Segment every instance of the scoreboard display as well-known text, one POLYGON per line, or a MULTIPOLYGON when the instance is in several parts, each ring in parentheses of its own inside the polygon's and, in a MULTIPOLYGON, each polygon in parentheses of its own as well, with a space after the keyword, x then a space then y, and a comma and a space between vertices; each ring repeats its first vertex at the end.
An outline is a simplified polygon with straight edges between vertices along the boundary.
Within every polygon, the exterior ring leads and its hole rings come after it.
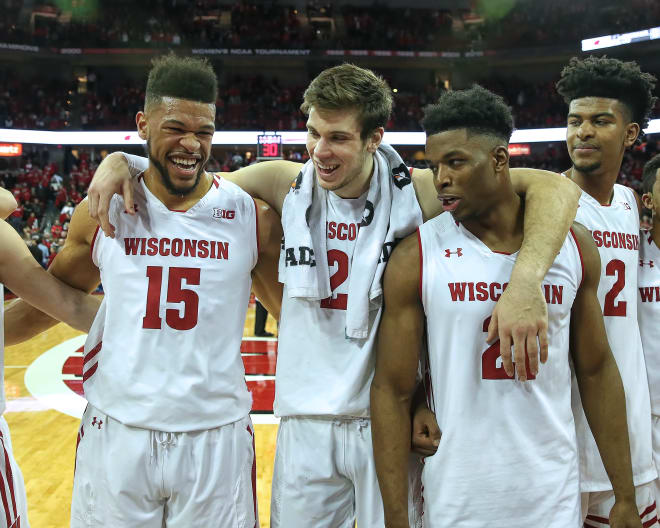
POLYGON ((281 139, 281 135, 275 134, 264 134, 256 136, 258 140, 257 147, 257 159, 262 160, 283 159, 281 139))

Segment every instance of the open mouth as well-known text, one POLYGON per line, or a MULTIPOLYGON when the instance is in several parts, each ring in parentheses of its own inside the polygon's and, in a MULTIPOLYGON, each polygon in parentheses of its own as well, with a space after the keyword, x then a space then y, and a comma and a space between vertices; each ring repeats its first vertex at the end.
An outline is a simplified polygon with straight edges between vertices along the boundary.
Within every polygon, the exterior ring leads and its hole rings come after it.
POLYGON ((321 177, 326 178, 330 176, 337 171, 340 166, 339 164, 330 165, 322 164, 317 162, 316 165, 317 170, 321 177))
POLYGON ((199 167, 201 160, 197 158, 187 158, 179 156, 168 156, 168 162, 176 171, 178 173, 183 176, 190 176, 195 175, 199 167))
POLYGON ((460 202, 460 198, 454 197, 441 197, 443 211, 451 211, 455 210, 458 206, 460 202))

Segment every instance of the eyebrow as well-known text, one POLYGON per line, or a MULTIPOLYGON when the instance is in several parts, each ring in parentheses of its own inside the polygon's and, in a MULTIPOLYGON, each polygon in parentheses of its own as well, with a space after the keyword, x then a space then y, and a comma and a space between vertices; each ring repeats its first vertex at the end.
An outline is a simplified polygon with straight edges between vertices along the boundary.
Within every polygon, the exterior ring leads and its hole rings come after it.
MULTIPOLYGON (((592 114, 588 115, 589 118, 607 117, 616 118, 616 117, 613 113, 607 112, 598 112, 600 113, 592 114)), ((567 117, 569 118, 574 117, 581 118, 584 117, 580 114, 573 113, 569 113, 567 117)))
MULTIPOLYGON (((174 124, 180 127, 185 128, 186 128, 186 124, 178 120, 174 119, 168 119, 162 124, 174 124)), ((201 126, 200 129, 215 130, 215 126, 207 124, 201 126)))
MULTIPOLYGON (((352 132, 340 130, 332 130, 328 133, 331 134, 337 134, 349 136, 353 137, 354 135, 352 132)), ((307 129, 310 131, 316 132, 318 133, 316 129, 312 126, 310 125, 306 125, 307 129)))

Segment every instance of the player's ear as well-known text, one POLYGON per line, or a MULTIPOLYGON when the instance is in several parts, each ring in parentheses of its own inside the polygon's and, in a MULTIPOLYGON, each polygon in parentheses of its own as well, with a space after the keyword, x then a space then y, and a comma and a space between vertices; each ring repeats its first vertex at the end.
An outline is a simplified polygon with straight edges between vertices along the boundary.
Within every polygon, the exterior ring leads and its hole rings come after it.
POLYGON ((625 135, 624 144, 626 148, 630 147, 634 144, 638 137, 640 132, 640 127, 638 123, 629 123, 626 127, 625 135))
POLYGON ((501 173, 508 166, 509 160, 509 156, 508 147, 505 145, 497 145, 492 152, 494 164, 494 168, 496 173, 501 173))
POLYGON ((138 111, 136 115, 136 120, 137 130, 140 138, 147 141, 148 135, 148 127, 146 115, 143 111, 138 111))
POLYGON ((650 210, 655 214, 660 214, 660 211, 655 211, 654 203, 652 197, 652 193, 646 193, 642 195, 642 202, 645 208, 646 208, 650 210))
POLYGON ((378 127, 371 132, 367 139, 367 151, 371 153, 375 153, 379 146, 382 141, 384 133, 384 127, 378 127))

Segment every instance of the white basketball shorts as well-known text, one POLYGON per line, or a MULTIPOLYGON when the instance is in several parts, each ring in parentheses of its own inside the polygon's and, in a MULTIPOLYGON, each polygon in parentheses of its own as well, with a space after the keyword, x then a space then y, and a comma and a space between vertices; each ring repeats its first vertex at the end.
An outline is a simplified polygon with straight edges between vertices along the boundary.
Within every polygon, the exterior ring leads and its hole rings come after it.
MULTIPOLYGON (((581 504, 583 524, 584 528, 605 528, 609 527, 609 514, 615 502, 613 490, 608 491, 594 492, 587 492, 581 493, 581 504)), ((637 507, 639 512, 643 527, 645 528, 657 525, 657 517, 655 493, 655 481, 635 487, 637 507)))
MULTIPOLYGON (((282 417, 278 430, 271 500, 271 528, 307 527, 312 528, 353 528, 356 521, 359 528, 384 528, 383 506, 376 474, 373 453, 370 423, 369 418, 321 417, 282 417)), ((421 524, 421 467, 413 471, 415 459, 411 458, 410 494, 411 498, 410 516, 411 527, 418 528, 421 524)))
POLYGON ((89 405, 82 418, 77 448, 71 516, 71 527, 191 528, 217 526, 232 528, 258 528, 256 501, 256 471, 252 422, 249 417, 214 429, 182 433, 171 433, 126 426, 89 405))

